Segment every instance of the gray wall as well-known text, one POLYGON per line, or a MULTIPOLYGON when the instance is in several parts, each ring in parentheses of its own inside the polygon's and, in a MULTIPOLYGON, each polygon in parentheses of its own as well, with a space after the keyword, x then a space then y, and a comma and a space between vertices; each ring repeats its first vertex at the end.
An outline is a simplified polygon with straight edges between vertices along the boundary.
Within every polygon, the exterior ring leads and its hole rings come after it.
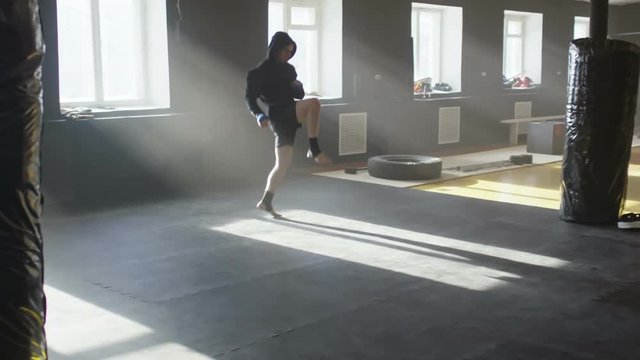
MULTIPOLYGON (((512 117, 514 101, 534 101, 534 115, 562 114, 565 109, 568 44, 572 37, 574 16, 588 16, 589 4, 570 0, 435 0, 430 3, 464 7, 462 82, 463 92, 459 97, 414 101, 411 91, 412 77, 409 0, 343 0, 343 99, 323 104, 321 144, 329 155, 342 162, 366 160, 369 156, 382 153, 429 153, 507 143, 509 130, 497 121, 512 117), (501 90, 503 13, 504 9, 544 13, 544 24, 542 89, 515 93, 501 90), (369 154, 338 159, 338 115, 342 112, 364 111, 369 114, 369 154), (462 106, 461 144, 437 146, 437 112, 441 106, 462 106), (383 74, 382 80, 374 80, 374 74, 383 74)), ((83 122, 57 121, 57 88, 55 39, 55 2, 42 2, 49 53, 45 70, 45 106, 46 112, 44 162, 45 189, 55 201, 109 199, 203 192, 230 186, 248 186, 259 189, 273 159, 272 138, 268 132, 258 128, 246 110, 243 97, 246 71, 264 58, 267 36, 267 0, 218 1, 182 0, 181 39, 176 39, 176 17, 170 16, 170 63, 173 111, 184 115, 133 119, 123 116, 117 119, 83 122)), ((611 15, 613 29, 634 29, 633 12, 614 10, 611 15)), ((306 139, 300 135, 296 145, 295 166, 305 166, 306 139)), ((173 15, 173 0, 168 0, 168 8, 173 15)), ((638 7, 631 8, 637 19, 638 7)))
POLYGON ((640 15, 640 3, 613 7, 612 6, 610 15, 612 17, 609 29, 610 34, 614 35, 622 33, 640 32, 640 22, 638 22, 638 18, 640 15))
MULTIPOLYGON (((614 20, 610 27, 610 34, 615 38, 631 42, 639 46, 640 46, 640 22, 637 20, 640 19, 640 4, 633 4, 613 8, 612 15, 615 20, 614 20)), ((637 109, 636 117, 636 134, 640 134, 640 114, 637 109)), ((640 109, 640 97, 638 97, 637 108, 640 109)))

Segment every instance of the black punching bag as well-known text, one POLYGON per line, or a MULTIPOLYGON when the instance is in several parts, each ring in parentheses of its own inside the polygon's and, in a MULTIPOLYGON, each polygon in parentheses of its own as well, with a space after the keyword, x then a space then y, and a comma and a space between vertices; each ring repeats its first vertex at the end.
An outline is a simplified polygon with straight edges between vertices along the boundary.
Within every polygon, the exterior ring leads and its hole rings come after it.
POLYGON ((563 176, 560 215, 562 220, 586 224, 610 224, 616 222, 624 205, 633 135, 640 64, 640 49, 633 44, 622 41, 606 39, 607 28, 608 0, 591 0, 592 5, 591 26, 591 37, 572 41, 570 48, 567 117, 567 135, 562 170, 563 176))
POLYGON ((40 72, 44 49, 38 10, 38 0, 1 0, 0 5, 0 311, 0 359, 16 360, 35 360, 48 359, 44 329, 45 311, 45 296, 43 290, 43 247, 40 223, 41 217, 40 164, 40 144, 42 124, 42 109, 40 72))

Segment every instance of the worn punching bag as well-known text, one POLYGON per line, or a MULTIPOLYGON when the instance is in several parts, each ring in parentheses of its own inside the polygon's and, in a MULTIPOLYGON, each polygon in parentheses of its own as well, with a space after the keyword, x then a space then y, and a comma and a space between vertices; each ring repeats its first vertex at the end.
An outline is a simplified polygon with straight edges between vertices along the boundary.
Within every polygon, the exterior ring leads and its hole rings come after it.
POLYGON ((566 144, 563 158, 560 215, 562 220, 586 224, 611 224, 616 222, 624 206, 633 134, 640 64, 640 48, 628 42, 607 39, 608 0, 591 0, 591 21, 590 38, 573 40, 570 46, 566 144))
POLYGON ((40 144, 42 124, 42 109, 40 72, 44 49, 38 10, 38 0, 1 0, 0 5, 0 311, 0 358, 11 360, 36 360, 47 359, 46 339, 44 331, 45 309, 45 296, 43 290, 43 246, 40 222, 42 206, 40 184, 40 144))

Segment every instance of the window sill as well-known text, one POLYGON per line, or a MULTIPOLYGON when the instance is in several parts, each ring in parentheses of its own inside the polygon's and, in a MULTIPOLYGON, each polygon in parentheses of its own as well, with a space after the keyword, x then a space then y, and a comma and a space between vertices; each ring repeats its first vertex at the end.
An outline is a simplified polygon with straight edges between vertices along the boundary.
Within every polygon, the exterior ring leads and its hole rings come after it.
POLYGON ((305 94, 305 96, 303 100, 309 99, 313 99, 313 98, 317 99, 323 103, 328 103, 340 101, 342 100, 342 97, 324 96, 323 96, 316 94, 305 94))
POLYGON ((525 88, 509 88, 503 89, 503 93, 507 95, 533 95, 538 94, 540 89, 542 89, 538 86, 533 86, 535 87, 525 88))
POLYGON ((428 93, 424 95, 420 94, 414 94, 413 100, 421 102, 426 101, 451 100, 452 99, 463 99, 470 98, 467 96, 463 96, 461 92, 445 92, 433 91, 435 92, 428 93))
POLYGON ((325 98, 320 97, 320 98, 317 99, 321 102, 322 105, 333 105, 340 104, 344 103, 344 99, 342 98, 325 97, 325 98))
POLYGON ((184 114, 171 112, 171 108, 143 107, 137 106, 135 107, 101 108, 77 108, 82 110, 77 113, 78 117, 68 116, 63 113, 57 116, 53 119, 44 119, 48 122, 57 122, 64 121, 77 122, 95 120, 133 119, 142 118, 165 117, 169 117, 182 115, 184 114))

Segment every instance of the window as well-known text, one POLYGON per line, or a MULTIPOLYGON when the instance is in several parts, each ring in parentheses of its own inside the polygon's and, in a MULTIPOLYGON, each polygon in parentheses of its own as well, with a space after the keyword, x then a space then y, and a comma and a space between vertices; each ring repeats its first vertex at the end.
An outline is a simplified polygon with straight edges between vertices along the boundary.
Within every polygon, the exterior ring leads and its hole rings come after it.
POLYGON ((524 18, 519 16, 508 16, 505 21, 506 23, 504 61, 504 72, 508 77, 515 76, 523 71, 524 41, 523 26, 524 28, 524 18))
POLYGON ((530 88, 541 82, 542 50, 542 30, 543 22, 542 14, 509 11, 505 11, 504 26, 503 75, 503 83, 509 88, 530 88))
POLYGON ((412 26, 414 73, 414 95, 424 95, 434 93, 461 92, 462 18, 462 8, 458 7, 430 5, 418 3, 412 3, 412 26))
POLYGON ((149 107, 164 108, 169 107, 169 82, 166 7, 164 0, 58 0, 58 25, 60 96, 61 107, 86 106, 100 108, 149 107))
POLYGON ((269 11, 268 42, 276 31, 286 31, 297 44, 297 53, 291 60, 291 64, 295 66, 298 74, 298 78, 304 85, 307 94, 329 98, 342 98, 342 0, 269 0, 269 11))
POLYGON ((435 77, 439 79, 440 75, 440 56, 441 42, 440 44, 442 14, 440 10, 430 9, 416 9, 413 14, 414 18, 412 24, 414 47, 414 80, 427 77, 435 77))
POLYGON ((575 17, 574 24, 574 39, 585 38, 589 37, 590 19, 589 17, 575 17))

